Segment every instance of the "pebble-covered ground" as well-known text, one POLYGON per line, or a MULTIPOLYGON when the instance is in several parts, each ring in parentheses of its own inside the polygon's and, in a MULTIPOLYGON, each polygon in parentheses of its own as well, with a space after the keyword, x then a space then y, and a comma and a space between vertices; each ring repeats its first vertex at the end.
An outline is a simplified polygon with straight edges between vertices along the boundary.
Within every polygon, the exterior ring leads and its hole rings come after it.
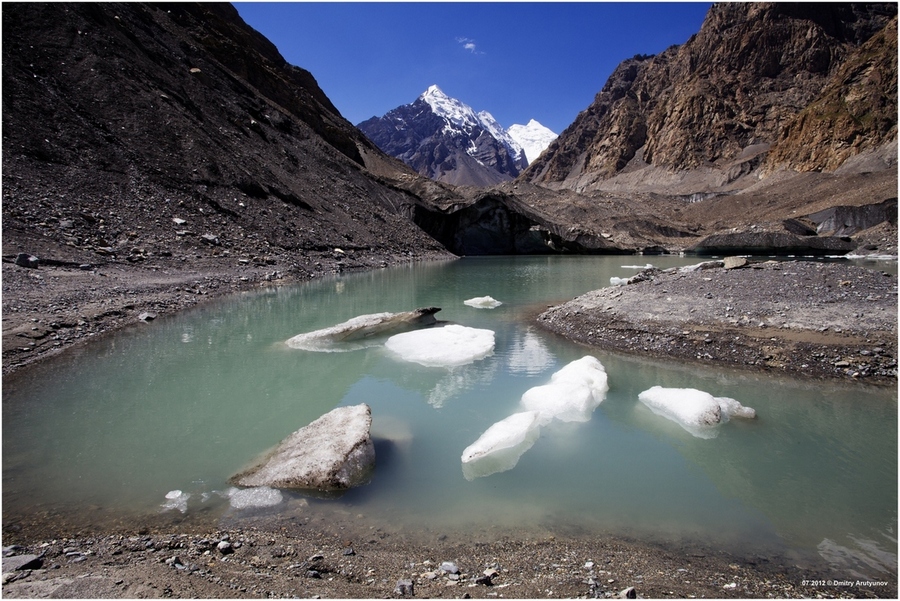
POLYGON ((190 598, 285 598, 629 598, 855 598, 866 597, 897 598, 896 580, 864 581, 758 557, 737 558, 712 550, 580 536, 529 532, 462 537, 438 535, 428 538, 389 532, 379 528, 360 526, 344 522, 291 522, 272 520, 238 529, 197 532, 150 532, 49 539, 4 548, 3 596, 9 598, 190 598))
POLYGON ((876 269, 869 269, 842 262, 776 261, 749 262, 738 258, 741 267, 725 269, 721 261, 707 262, 704 269, 647 270, 636 275, 629 283, 593 291, 542 313, 537 320, 541 325, 572 340, 610 350, 675 361, 722 365, 736 368, 780 373, 807 378, 853 380, 892 386, 897 385, 897 277, 876 269))

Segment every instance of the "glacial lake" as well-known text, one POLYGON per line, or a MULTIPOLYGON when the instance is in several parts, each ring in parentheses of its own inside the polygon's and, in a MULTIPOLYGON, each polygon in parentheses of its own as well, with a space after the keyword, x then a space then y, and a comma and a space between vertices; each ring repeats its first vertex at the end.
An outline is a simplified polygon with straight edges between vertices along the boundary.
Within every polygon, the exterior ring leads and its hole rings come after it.
POLYGON ((833 564, 836 577, 883 577, 897 572, 897 389, 807 382, 778 376, 647 361, 582 347, 534 327, 533 318, 541 309, 609 284, 610 277, 630 277, 647 261, 662 269, 700 262, 696 257, 601 256, 472 258, 399 267, 234 295, 192 310, 133 326, 3 381, 3 525, 51 518, 84 528, 146 520, 241 520, 260 515, 334 513, 407 532, 568 532, 608 534, 661 543, 698 543, 745 556, 757 554, 833 564), (337 406, 370 404, 378 464, 369 484, 332 499, 285 493, 276 506, 240 510, 230 504, 228 478, 293 432, 337 406), (440 307, 439 320, 495 331, 494 354, 453 370, 399 361, 381 345, 347 352, 313 352, 287 348, 286 339, 369 313, 405 311, 428 306, 440 307), (600 360, 608 372, 609 392, 586 423, 551 422, 511 470, 469 480, 463 474, 460 453, 494 423, 518 411, 523 392, 548 382, 554 372, 587 354, 600 360), (638 402, 639 393, 653 386, 697 388, 756 409, 756 420, 733 420, 717 427, 714 438, 698 438, 638 402), (462 301, 488 295, 504 303, 493 309, 472 308, 462 301))

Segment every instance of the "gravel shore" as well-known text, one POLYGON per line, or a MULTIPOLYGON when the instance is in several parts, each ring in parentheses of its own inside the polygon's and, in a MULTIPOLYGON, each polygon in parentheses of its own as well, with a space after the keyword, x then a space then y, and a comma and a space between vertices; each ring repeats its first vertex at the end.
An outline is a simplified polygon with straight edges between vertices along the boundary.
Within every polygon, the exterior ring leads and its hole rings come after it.
POLYGON ((273 598, 292 597, 315 598, 786 598, 897 598, 896 580, 884 581, 837 580, 833 573, 768 557, 734 557, 716 550, 567 534, 528 533, 413 536, 365 525, 365 520, 306 519, 301 521, 268 519, 238 528, 201 531, 131 532, 39 540, 4 548, 3 596, 7 598, 273 598))
POLYGON ((644 270, 624 284, 596 290, 543 312, 537 320, 542 326, 575 341, 603 349, 661 359, 779 373, 803 378, 849 380, 889 386, 897 386, 897 276, 874 269, 868 269, 844 263, 798 261, 784 262, 772 261, 750 262, 736 258, 741 267, 725 268, 722 261, 711 261, 690 269, 644 270))

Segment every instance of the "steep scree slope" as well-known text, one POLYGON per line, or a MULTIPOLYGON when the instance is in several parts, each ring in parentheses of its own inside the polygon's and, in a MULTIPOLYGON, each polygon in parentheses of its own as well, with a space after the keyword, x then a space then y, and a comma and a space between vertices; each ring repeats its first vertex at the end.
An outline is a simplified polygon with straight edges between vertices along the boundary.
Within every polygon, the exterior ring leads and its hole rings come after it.
POLYGON ((276 265, 278 269, 305 275, 304 253, 342 249, 350 263, 369 265, 425 253, 442 253, 444 249, 407 219, 419 198, 395 186, 385 185, 369 171, 411 177, 408 168, 384 155, 340 115, 307 71, 287 64, 272 44, 242 21, 232 6, 225 4, 93 4, 20 3, 3 7, 3 256, 24 252, 40 253, 43 259, 93 264, 125 260, 170 266, 214 256, 276 265))

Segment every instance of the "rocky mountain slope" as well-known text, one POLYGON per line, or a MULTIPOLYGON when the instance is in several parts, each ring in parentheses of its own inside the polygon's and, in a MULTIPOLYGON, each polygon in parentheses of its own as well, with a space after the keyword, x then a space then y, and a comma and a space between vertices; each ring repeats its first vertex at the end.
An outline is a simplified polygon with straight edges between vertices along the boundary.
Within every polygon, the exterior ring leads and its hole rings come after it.
POLYGON ((215 256, 241 264, 267 264, 302 277, 313 271, 305 260, 308 253, 343 251, 348 263, 370 265, 444 249, 406 218, 418 197, 377 180, 375 173, 413 176, 403 165, 386 156, 339 114, 308 71, 287 64, 272 44, 244 23, 231 5, 15 4, 3 8, 3 255, 29 252, 43 259, 84 265, 120 261, 168 266, 215 256))
POLYGON ((593 102, 516 181, 564 192, 566 203, 532 194, 531 206, 560 220, 579 212, 578 226, 593 237, 602 234, 615 246, 715 252, 784 252, 841 253, 856 249, 896 254, 897 138, 897 6, 893 4, 841 4, 725 3, 713 5, 700 31, 687 42, 655 56, 639 55, 620 64, 593 102), (835 206, 843 206, 861 224, 862 215, 880 214, 879 218, 849 232, 855 240, 825 239, 816 215, 835 206), (608 210, 625 202, 631 210, 608 210))
POLYGON ((513 179, 529 164, 521 145, 506 132, 488 112, 477 112, 464 103, 448 96, 437 85, 432 85, 412 103, 395 108, 382 117, 373 117, 359 124, 359 128, 384 152, 401 160, 422 175, 441 182, 457 185, 484 187, 513 179))
POLYGON ((620 64, 594 101, 559 138, 547 154, 529 168, 524 178, 539 185, 580 190, 610 190, 617 182, 633 190, 660 191, 679 188, 678 193, 741 189, 758 179, 760 165, 766 174, 783 168, 801 171, 833 170, 851 155, 874 150, 896 139, 896 5, 866 4, 767 4, 725 3, 713 5, 699 33, 682 46, 674 46, 656 56, 637 56, 620 64), (677 174, 663 179, 661 173, 677 174))
POLYGON ((20 4, 3 6, 3 127, 2 131, 3 359, 4 372, 107 330, 192 305, 205 296, 250 288, 272 281, 301 280, 346 269, 378 267, 419 258, 453 256, 409 219, 420 196, 384 179, 389 176, 438 198, 447 192, 381 152, 337 112, 308 71, 287 64, 272 44, 243 22, 230 4, 20 4))

